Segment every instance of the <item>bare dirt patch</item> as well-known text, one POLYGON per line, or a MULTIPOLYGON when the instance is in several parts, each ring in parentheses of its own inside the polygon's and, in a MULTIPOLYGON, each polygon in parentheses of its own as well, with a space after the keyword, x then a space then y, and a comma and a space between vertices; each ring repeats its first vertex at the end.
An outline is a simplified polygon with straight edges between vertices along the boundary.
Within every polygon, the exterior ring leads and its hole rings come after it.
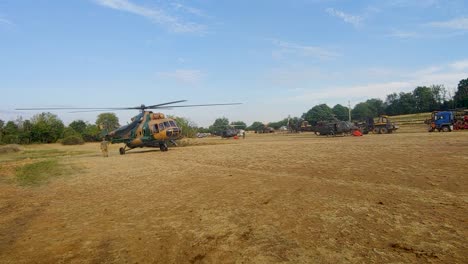
POLYGON ((36 146, 37 150, 58 149, 62 151, 84 151, 78 155, 63 155, 58 161, 80 169, 68 177, 56 178, 47 184, 36 187, 23 187, 0 181, 0 261, 5 262, 53 262, 98 263, 108 262, 203 263, 386 263, 392 262, 415 263, 464 263, 468 257, 467 194, 468 133, 418 133, 331 138, 319 137, 310 134, 288 135, 250 135, 244 140, 199 139, 193 146, 171 149, 167 152, 146 149, 132 151, 123 156, 118 155, 118 146, 112 144, 110 158, 101 158, 98 144, 86 144, 82 146, 36 146))

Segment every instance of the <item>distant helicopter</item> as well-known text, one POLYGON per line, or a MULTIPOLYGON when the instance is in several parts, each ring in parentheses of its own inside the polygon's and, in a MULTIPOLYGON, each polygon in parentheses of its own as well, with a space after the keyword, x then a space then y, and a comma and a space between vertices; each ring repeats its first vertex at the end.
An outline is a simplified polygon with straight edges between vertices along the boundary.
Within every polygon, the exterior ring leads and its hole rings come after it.
POLYGON ((358 130, 358 127, 354 125, 354 124, 348 121, 341 121, 336 119, 332 121, 320 121, 314 126, 312 126, 311 131, 315 132, 316 135, 323 136, 335 136, 339 134, 344 135, 350 135, 354 130, 358 130))
POLYGON ((242 136, 243 133, 245 133, 245 130, 236 128, 234 127, 245 127, 242 125, 234 125, 230 124, 225 127, 221 127, 220 129, 216 129, 216 131, 212 134, 219 136, 220 136, 223 138, 228 138, 238 136, 242 136))
POLYGON ((123 143, 126 145, 118 150, 122 156, 129 150, 136 148, 149 147, 159 147, 161 151, 167 151, 169 142, 176 145, 175 140, 181 138, 182 131, 174 119, 168 118, 163 113, 155 113, 146 110, 179 108, 186 107, 219 106, 224 105, 238 105, 239 103, 210 104, 188 105, 172 105, 177 103, 186 102, 186 100, 181 100, 148 106, 142 105, 135 107, 107 108, 24 108, 15 110, 80 110, 72 112, 108 111, 119 110, 140 110, 141 112, 132 118, 130 123, 105 134, 102 136, 109 140, 112 144, 117 143, 123 143))

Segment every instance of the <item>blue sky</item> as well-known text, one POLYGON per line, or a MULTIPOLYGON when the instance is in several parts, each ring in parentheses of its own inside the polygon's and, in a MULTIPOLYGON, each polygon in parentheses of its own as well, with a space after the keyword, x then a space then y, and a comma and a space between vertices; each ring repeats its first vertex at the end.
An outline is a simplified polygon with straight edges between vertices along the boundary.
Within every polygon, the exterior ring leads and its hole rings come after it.
MULTIPOLYGON (((299 116, 316 104, 325 103, 329 105, 355 103, 371 98, 384 98, 391 92, 410 91, 418 85, 442 84, 452 91, 460 80, 468 77, 468 2, 461 0, 380 0, 357 1, 344 0, 248 1, 226 1, 204 0, 183 1, 137 0, 0 0, 0 119, 11 120, 21 115, 26 119, 38 112, 13 111, 22 107, 106 107, 133 106, 185 99, 191 104, 210 103, 243 102, 242 106, 228 106, 164 111, 165 113, 187 117, 199 125, 207 126, 220 116, 228 117, 231 121, 242 120, 249 124, 255 121, 276 121, 289 116, 299 116)), ((98 113, 71 114, 64 112, 55 112, 66 124, 79 118, 93 123, 98 113)), ((122 125, 136 112, 117 112, 122 125)))

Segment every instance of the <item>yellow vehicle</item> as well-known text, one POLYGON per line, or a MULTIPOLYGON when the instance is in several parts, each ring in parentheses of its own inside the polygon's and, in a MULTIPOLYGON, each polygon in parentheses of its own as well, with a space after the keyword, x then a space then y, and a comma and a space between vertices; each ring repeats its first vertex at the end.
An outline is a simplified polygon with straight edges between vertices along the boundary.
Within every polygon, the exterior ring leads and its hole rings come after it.
POLYGON ((399 126, 392 122, 391 121, 387 115, 381 115, 377 120, 375 123, 373 119, 368 120, 370 121, 368 125, 368 130, 373 132, 375 134, 386 134, 395 132, 399 127, 399 126))

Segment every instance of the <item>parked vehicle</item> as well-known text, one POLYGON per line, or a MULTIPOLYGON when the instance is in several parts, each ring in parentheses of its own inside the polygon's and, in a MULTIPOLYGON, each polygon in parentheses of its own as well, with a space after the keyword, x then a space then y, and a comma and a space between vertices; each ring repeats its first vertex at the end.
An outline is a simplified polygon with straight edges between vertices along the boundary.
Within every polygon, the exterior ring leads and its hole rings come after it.
POLYGON ((438 131, 449 132, 453 131, 454 117, 453 112, 449 111, 437 111, 432 113, 431 118, 428 123, 430 124, 428 131, 431 132, 438 131))
POLYGON ((354 124, 359 128, 360 132, 364 134, 369 134, 367 133, 372 132, 375 134, 386 134, 395 132, 399 127, 397 124, 393 123, 389 117, 389 116, 385 115, 381 115, 377 120, 375 123, 374 118, 371 117, 366 120, 366 122, 359 122, 354 124))
POLYGON ((429 125, 429 132, 439 131, 446 132, 450 132, 454 130, 459 130, 468 129, 468 110, 457 110, 453 111, 436 111, 432 113, 431 118, 424 122, 429 125))

